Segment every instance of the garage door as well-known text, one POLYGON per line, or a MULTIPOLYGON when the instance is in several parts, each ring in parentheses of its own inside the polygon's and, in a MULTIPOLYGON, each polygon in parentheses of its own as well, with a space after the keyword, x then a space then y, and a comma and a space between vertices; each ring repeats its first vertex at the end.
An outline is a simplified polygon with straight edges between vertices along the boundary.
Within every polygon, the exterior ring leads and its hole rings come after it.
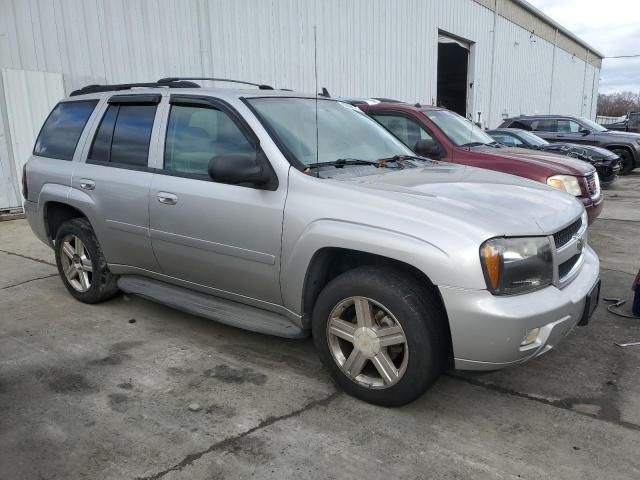
POLYGON ((64 95, 62 74, 20 70, 2 69, 2 89, 0 93, 0 211, 21 207, 20 179, 23 165, 29 158, 37 135, 42 124, 53 107, 64 95))

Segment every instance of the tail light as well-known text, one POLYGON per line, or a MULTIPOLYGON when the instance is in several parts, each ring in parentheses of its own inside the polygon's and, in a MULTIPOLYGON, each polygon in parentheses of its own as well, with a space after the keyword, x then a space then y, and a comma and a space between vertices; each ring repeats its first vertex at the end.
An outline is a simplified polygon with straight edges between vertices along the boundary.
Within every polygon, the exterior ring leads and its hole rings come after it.
POLYGON ((28 200, 28 186, 27 181, 26 162, 24 166, 23 164, 22 175, 22 194, 25 200, 28 200))

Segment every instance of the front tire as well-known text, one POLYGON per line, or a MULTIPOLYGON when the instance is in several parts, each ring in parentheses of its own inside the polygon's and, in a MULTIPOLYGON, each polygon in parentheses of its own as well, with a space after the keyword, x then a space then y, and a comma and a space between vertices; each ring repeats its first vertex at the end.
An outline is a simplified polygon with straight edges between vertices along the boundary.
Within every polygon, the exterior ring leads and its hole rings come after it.
POLYGON ((613 149, 612 152, 616 154, 620 157, 620 175, 626 175, 630 173, 635 167, 634 160, 632 154, 628 150, 622 149, 613 149))
POLYGON ((322 290, 314 307, 312 318, 312 329, 315 346, 322 361, 330 370, 335 381, 350 395, 373 404, 392 407, 407 404, 422 395, 439 377, 445 365, 448 343, 445 314, 440 302, 430 290, 407 275, 387 267, 370 266, 355 268, 335 278, 322 290))
POLYGON ((84 218, 74 218, 62 224, 57 230, 54 245, 55 258, 59 274, 66 288, 73 297, 82 302, 90 304, 97 303, 110 299, 116 294, 118 290, 116 285, 117 277, 110 272, 98 241, 88 220, 84 218))

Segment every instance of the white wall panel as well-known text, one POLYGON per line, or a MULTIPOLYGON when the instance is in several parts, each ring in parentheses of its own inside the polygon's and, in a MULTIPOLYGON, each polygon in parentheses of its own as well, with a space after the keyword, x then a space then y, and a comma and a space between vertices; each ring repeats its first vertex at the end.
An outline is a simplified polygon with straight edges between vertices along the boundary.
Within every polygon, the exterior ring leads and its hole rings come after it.
MULTIPOLYGON (((11 195, 11 203, 4 206, 0 203, 0 208, 15 207, 21 204, 18 181, 21 177, 22 167, 31 154, 35 140, 42 124, 55 104, 65 96, 61 74, 5 69, 1 70, 4 102, 0 102, 5 106, 10 135, 10 140, 7 145, 11 150, 13 162, 4 162, 2 173, 6 175, 6 184, 13 178, 13 189, 7 189, 7 196, 11 195)), ((6 150, 7 157, 10 152, 6 150)))

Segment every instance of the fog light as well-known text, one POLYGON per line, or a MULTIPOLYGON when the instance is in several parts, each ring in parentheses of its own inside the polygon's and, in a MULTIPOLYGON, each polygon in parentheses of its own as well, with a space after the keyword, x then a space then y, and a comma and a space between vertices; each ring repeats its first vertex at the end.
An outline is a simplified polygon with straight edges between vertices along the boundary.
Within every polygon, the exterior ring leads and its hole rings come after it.
POLYGON ((535 328, 528 331, 527 331, 521 342, 521 346, 525 346, 530 344, 534 342, 537 338, 540 331, 540 328, 535 328))

